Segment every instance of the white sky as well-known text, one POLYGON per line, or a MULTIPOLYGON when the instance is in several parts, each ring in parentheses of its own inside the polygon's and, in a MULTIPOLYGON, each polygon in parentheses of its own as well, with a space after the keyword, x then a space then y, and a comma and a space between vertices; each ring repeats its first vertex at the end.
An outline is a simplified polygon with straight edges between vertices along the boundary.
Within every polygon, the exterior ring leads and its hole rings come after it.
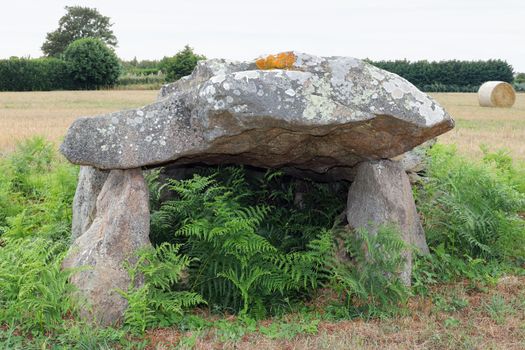
POLYGON ((144 1, 118 0, 67 1, 61 0, 0 0, 0 59, 12 56, 41 56, 40 48, 47 32, 57 29, 59 18, 65 13, 64 5, 77 5, 95 7, 104 15, 109 16, 114 24, 113 29, 119 41, 117 52, 123 59, 159 59, 166 55, 172 55, 188 44, 198 52, 210 58, 249 59, 265 54, 293 50, 326 56, 339 55, 376 59, 440 60, 445 59, 481 59, 500 58, 508 61, 516 71, 525 72, 525 0, 323 0, 265 0, 261 1, 235 0, 155 0, 144 1))

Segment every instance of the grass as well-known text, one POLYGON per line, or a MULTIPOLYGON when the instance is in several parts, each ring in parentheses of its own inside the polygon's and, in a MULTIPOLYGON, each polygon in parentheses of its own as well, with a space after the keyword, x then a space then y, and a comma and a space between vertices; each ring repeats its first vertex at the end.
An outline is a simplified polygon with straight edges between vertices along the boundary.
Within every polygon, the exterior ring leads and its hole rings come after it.
MULTIPOLYGON (((95 115, 144 105, 152 102, 156 99, 157 91, 148 90, 136 91, 113 90, 111 91, 66 91, 44 92, 0 92, 0 153, 12 150, 18 141, 37 134, 57 143, 64 135, 71 122, 80 116, 95 115)), ((525 160, 525 93, 518 94, 515 106, 509 109, 485 108, 479 107, 476 93, 436 93, 432 94, 451 114, 458 124, 455 129, 439 138, 441 142, 456 144, 461 153, 478 158, 482 156, 480 145, 485 143, 492 149, 507 148, 515 160, 525 160)))
POLYGON ((484 143, 492 149, 508 149, 513 159, 525 161, 525 93, 517 94, 516 104, 511 108, 492 108, 480 107, 477 100, 477 93, 433 93, 433 97, 440 102, 456 121, 455 129, 439 137, 440 142, 451 144, 457 144, 459 152, 479 159, 483 155, 479 146, 484 143))
POLYGON ((525 277, 504 277, 498 284, 483 291, 469 289, 467 284, 444 285, 434 289, 429 298, 416 297, 411 300, 409 316, 395 318, 368 320, 357 319, 334 322, 318 316, 318 321, 305 319, 305 315, 300 315, 300 321, 292 317, 287 323, 283 320, 267 320, 257 326, 258 332, 236 333, 230 328, 223 328, 220 324, 214 328, 181 332, 175 329, 159 329, 148 332, 146 336, 151 343, 151 349, 168 349, 170 345, 191 343, 195 349, 360 349, 523 349, 525 345, 525 294, 524 287, 525 277), (294 329, 284 327, 285 323, 297 325, 294 329), (279 337, 272 336, 280 332, 279 337))
POLYGON ((289 315, 285 318, 264 320, 257 323, 248 323, 234 317, 222 318, 206 315, 196 318, 211 323, 212 327, 194 325, 191 330, 181 330, 177 328, 161 328, 148 331, 143 337, 133 338, 121 331, 112 329, 92 331, 73 324, 67 337, 75 339, 75 348, 69 339, 65 339, 63 347, 56 346, 56 341, 44 335, 37 335, 30 341, 16 330, 0 327, 0 349, 141 349, 156 350, 179 349, 242 349, 259 350, 288 349, 292 350, 313 349, 437 349, 497 349, 516 350, 525 348, 525 277, 503 277, 499 283, 485 290, 473 290, 466 284, 444 285, 434 288, 429 298, 413 297, 409 306, 409 315, 395 318, 366 320, 360 319, 345 320, 335 322, 324 318, 322 314, 304 313, 289 315), (436 300, 449 306, 436 306, 436 300))
POLYGON ((67 128, 77 117, 95 115, 141 106, 153 102, 157 95, 157 91, 54 91, 52 92, 0 92, 0 145, 0 153, 12 151, 17 142, 35 135, 41 135, 56 143, 65 135, 67 128))

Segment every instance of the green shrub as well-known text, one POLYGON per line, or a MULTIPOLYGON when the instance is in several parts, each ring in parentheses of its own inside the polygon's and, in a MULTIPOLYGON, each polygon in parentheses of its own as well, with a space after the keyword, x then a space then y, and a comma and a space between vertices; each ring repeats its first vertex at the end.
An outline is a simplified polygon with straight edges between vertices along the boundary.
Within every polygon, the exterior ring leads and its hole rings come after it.
POLYGON ((520 84, 521 84, 525 83, 525 73, 519 73, 515 75, 514 82, 520 84))
POLYGON ((112 86, 116 83, 120 73, 120 65, 116 54, 99 39, 88 38, 79 39, 71 43, 64 52, 64 59, 70 64, 70 73, 76 87, 82 89, 93 89, 112 86))
POLYGON ((122 69, 122 73, 125 75, 141 76, 145 76, 160 75, 161 73, 160 67, 147 68, 143 68, 131 66, 127 65, 129 66, 124 67, 123 65, 122 69))
POLYGON ((402 239, 400 233, 394 228, 387 226, 382 226, 376 234, 371 234, 366 230, 358 230, 352 234, 345 233, 344 252, 352 259, 346 263, 332 259, 329 267, 331 287, 345 298, 345 304, 351 317, 361 316, 370 317, 377 317, 394 314, 405 304, 410 294, 409 288, 404 285, 400 278, 400 274, 405 266, 406 258, 403 253, 408 248, 402 239))
POLYGON ((505 271, 514 271, 525 263, 525 221, 518 215, 525 209, 525 170, 514 165, 509 155, 503 151, 492 153, 483 148, 485 154, 481 162, 472 162, 457 154, 455 147, 437 144, 430 152, 428 168, 428 181, 420 188, 416 189, 416 196, 418 207, 423 217, 423 222, 431 255, 418 257, 414 262, 413 283, 415 291, 419 293, 426 293, 432 284, 453 282, 458 279, 466 279, 473 283, 493 283, 505 271))
POLYGON ((452 60, 435 62, 423 61, 412 62, 405 60, 398 60, 394 61, 370 61, 370 63, 378 67, 397 74, 406 79, 423 91, 434 92, 476 92, 480 85, 487 81, 496 80, 512 83, 513 79, 513 69, 507 62, 500 60, 476 61, 466 61, 452 60))
POLYGON ((68 247, 67 241, 55 242, 51 239, 42 237, 20 238, 10 238, 9 231, 3 235, 0 253, 0 319, 12 325, 17 325, 25 330, 34 329, 40 331, 50 330, 62 324, 63 317, 75 310, 71 297, 71 293, 74 289, 72 285, 68 283, 69 271, 61 271, 61 262, 68 247))
POLYGON ((518 92, 525 92, 525 83, 514 83, 513 85, 514 89, 518 92))
POLYGON ((192 260, 187 256, 179 255, 179 246, 164 243, 154 248, 147 248, 138 253, 139 257, 136 263, 129 267, 132 279, 130 291, 121 291, 122 295, 128 300, 128 308, 125 315, 125 323, 135 332, 143 333, 146 329, 154 326, 167 327, 177 322, 183 314, 183 310, 205 302, 198 294, 192 292, 173 290, 192 260), (133 288, 136 278, 144 278, 144 285, 139 288, 133 288))
POLYGON ((429 180, 418 194, 419 209, 423 214, 425 229, 429 246, 434 248, 443 244, 447 253, 459 257, 466 256, 491 260, 508 261, 525 257, 525 227, 524 222, 517 213, 525 207, 525 194, 518 192, 513 174, 514 168, 509 163, 510 159, 500 154, 486 155, 482 164, 473 163, 456 154, 455 148, 437 144, 430 152, 431 156, 428 170, 429 180))
POLYGON ((18 150, 0 162, 0 166, 5 171, 2 180, 2 186, 8 193, 8 200, 0 205, 0 208, 5 208, 0 219, 0 223, 5 222, 6 224, 3 229, 5 235, 18 238, 31 237, 37 235, 43 235, 54 240, 69 239, 69 234, 71 219, 71 205, 75 191, 78 168, 69 164, 65 160, 56 158, 54 148, 52 144, 39 137, 26 140, 18 146, 18 150))
POLYGON ((0 161, 2 172, 0 176, 0 321, 27 330, 45 331, 59 327, 62 323, 65 316, 75 311, 70 297, 72 286, 66 282, 70 272, 60 270, 60 264, 69 245, 72 200, 76 183, 77 168, 55 158, 54 146, 40 138, 32 138, 20 144, 16 152, 0 161))
POLYGON ((0 91, 36 91, 61 90, 72 89, 73 83, 69 74, 69 65, 65 61, 55 58, 41 58, 37 59, 19 58, 12 58, 8 59, 0 60, 0 91))
POLYGON ((186 45, 184 49, 175 55, 171 57, 164 57, 160 62, 160 68, 162 72, 166 75, 166 81, 171 82, 179 79, 190 74, 196 66, 198 61, 205 59, 205 56, 196 54, 194 53, 192 48, 186 45))
POLYGON ((165 75, 161 74, 136 74, 128 73, 124 75, 120 75, 116 83, 116 88, 124 88, 128 87, 132 88, 137 87, 152 89, 159 89, 165 82, 165 75))
POLYGON ((139 60, 138 61, 136 57, 129 61, 121 60, 121 64, 125 72, 129 72, 136 73, 140 71, 147 71, 147 74, 156 73, 160 70, 159 66, 161 61, 157 60, 139 60))

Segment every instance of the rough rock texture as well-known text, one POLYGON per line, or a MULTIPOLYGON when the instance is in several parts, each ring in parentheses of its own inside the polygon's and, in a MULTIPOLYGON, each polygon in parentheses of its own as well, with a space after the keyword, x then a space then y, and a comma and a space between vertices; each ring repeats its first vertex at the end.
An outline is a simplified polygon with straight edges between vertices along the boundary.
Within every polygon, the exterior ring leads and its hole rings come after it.
POLYGON ((422 178, 421 173, 425 173, 427 165, 427 153, 432 146, 436 143, 436 139, 432 139, 399 156, 391 159, 399 162, 401 166, 406 172, 409 178, 411 184, 413 184, 421 181, 424 176, 422 178))
MULTIPOLYGON (((428 253, 428 248, 422 226, 417 213, 408 177, 400 163, 388 160, 362 162, 358 165, 355 179, 349 190, 347 206, 347 220, 351 228, 365 228, 371 232, 377 232, 378 227, 384 224, 392 224, 399 228, 402 235, 402 239, 410 245, 417 247, 423 253, 428 253)), ((407 263, 401 277, 406 284, 410 285, 411 269, 411 252, 406 251, 407 263)))
POLYGON ((96 212, 96 204, 97 198, 108 176, 109 171, 102 171, 89 166, 81 166, 79 173, 78 182, 73 202, 72 231, 72 239, 73 241, 89 229, 94 219, 96 212))
POLYGON ((128 290, 130 279, 128 273, 123 266, 123 262, 129 259, 133 259, 134 254, 139 248, 149 245, 149 200, 148 191, 140 168, 130 170, 112 170, 98 196, 96 204, 96 216, 88 230, 76 239, 63 263, 63 268, 72 268, 85 267, 73 275, 70 281, 78 287, 81 298, 86 299, 90 307, 83 310, 83 317, 94 320, 98 323, 104 325, 111 325, 121 321, 124 311, 127 306, 127 301, 117 293, 116 289, 128 290))
POLYGON ((431 98, 397 75, 384 71, 358 59, 346 57, 320 57, 294 52, 289 52, 249 62, 234 62, 223 60, 201 61, 191 75, 162 88, 158 102, 138 109, 119 112, 93 118, 79 118, 70 128, 60 149, 72 163, 94 166, 101 169, 123 169, 172 163, 177 164, 201 163, 212 164, 237 163, 267 168, 280 167, 319 174, 336 173, 342 178, 351 176, 350 168, 365 160, 395 157, 452 128, 454 124, 450 116, 431 98))

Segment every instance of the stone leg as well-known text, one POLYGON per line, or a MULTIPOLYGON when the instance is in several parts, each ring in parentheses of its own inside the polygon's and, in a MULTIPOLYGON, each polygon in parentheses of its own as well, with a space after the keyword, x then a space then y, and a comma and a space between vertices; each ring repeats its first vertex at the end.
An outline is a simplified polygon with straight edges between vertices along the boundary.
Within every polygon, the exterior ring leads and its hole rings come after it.
MULTIPOLYGON (((422 226, 417 213, 408 176, 400 164, 391 160, 366 161, 358 165, 356 177, 349 190, 347 206, 347 220, 351 229, 364 228, 373 233, 383 224, 392 224, 398 227, 402 235, 402 239, 410 245, 415 247, 423 253, 428 253, 428 248, 422 226)), ((406 250, 405 255, 407 260, 405 268, 400 277, 406 285, 410 285, 412 262, 411 250, 406 250)))
POLYGON ((78 289, 80 297, 88 302, 88 306, 81 311, 81 316, 86 319, 92 320, 101 325, 112 325, 120 322, 128 303, 115 289, 127 290, 131 282, 127 270, 123 267, 123 263, 128 260, 133 259, 138 249, 150 245, 149 238, 149 205, 148 190, 141 169, 111 170, 98 196, 96 203, 95 217, 88 229, 76 239, 63 263, 63 268, 83 268, 78 272, 74 273, 70 280, 78 289))
POLYGON ((73 202, 72 231, 72 241, 74 241, 81 235, 88 230, 94 220, 96 212, 96 200, 108 176, 109 171, 102 171, 90 166, 81 166, 80 169, 77 187, 73 202))

